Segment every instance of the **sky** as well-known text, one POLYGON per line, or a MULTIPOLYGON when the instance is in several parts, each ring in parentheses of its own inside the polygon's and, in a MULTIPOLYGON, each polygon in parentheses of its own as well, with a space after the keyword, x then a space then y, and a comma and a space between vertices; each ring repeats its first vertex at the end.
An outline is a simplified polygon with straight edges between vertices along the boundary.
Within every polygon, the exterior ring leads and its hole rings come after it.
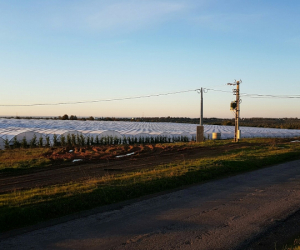
MULTIPOLYGON (((236 98, 232 93, 233 86, 225 85, 241 79, 240 92, 246 94, 300 96, 299 68, 300 64, 300 1, 258 0, 109 0, 53 0, 49 1, 33 0, 0 0, 0 116, 57 116, 66 114, 70 115, 102 117, 200 117, 200 96, 196 89, 204 88, 204 117, 233 118, 234 114, 230 110, 230 102, 236 98), (104 101, 108 100, 178 92, 192 90, 188 92, 144 98, 104 101), (71 103, 76 102, 87 102, 78 104, 31 106, 11 106, 17 105, 71 103)), ((300 117, 300 98, 253 98, 253 96, 242 96, 241 117, 300 117)))

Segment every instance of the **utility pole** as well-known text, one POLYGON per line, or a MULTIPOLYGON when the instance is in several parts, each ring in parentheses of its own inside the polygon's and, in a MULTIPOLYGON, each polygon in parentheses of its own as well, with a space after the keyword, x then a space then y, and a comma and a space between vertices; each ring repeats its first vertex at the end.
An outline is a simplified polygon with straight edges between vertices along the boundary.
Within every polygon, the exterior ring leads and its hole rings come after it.
POLYGON ((234 142, 238 142, 241 136, 241 133, 239 129, 239 124, 240 106, 240 101, 241 103, 240 96, 240 84, 242 83, 241 79, 240 81, 236 81, 233 83, 227 83, 227 85, 232 85, 236 86, 236 89, 233 89, 233 94, 236 95, 236 100, 233 102, 231 102, 231 110, 234 110, 235 112, 235 129, 234 138, 234 142))
POLYGON ((238 142, 239 138, 240 138, 239 121, 240 106, 239 89, 240 82, 238 81, 236 81, 236 94, 235 92, 236 98, 236 102, 237 106, 236 110, 235 125, 235 134, 234 141, 237 142, 238 142))
POLYGON ((200 105, 200 126, 203 126, 203 88, 201 88, 200 91, 201 96, 200 105))
POLYGON ((201 96, 200 101, 200 126, 197 126, 196 137, 196 142, 203 142, 204 140, 204 134, 203 117, 203 89, 202 87, 199 91, 198 89, 198 94, 199 92, 201 96))

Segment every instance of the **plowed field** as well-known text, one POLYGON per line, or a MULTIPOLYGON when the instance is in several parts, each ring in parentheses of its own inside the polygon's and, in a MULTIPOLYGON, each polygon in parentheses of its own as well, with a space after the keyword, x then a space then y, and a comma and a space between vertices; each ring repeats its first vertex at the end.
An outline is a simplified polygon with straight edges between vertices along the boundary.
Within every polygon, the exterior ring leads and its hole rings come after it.
POLYGON ((43 156, 51 161, 50 166, 41 168, 35 168, 25 173, 12 175, 11 173, 2 172, 0 175, 0 193, 45 186, 49 185, 86 180, 100 177, 105 175, 109 175, 129 171, 140 170, 144 168, 151 168, 159 165, 166 164, 176 161, 186 161, 203 157, 210 157, 214 155, 219 155, 228 151, 240 148, 246 148, 254 145, 251 143, 240 143, 236 144, 232 143, 224 145, 201 146, 201 144, 191 143, 187 144, 161 144, 153 145, 95 146, 87 148, 52 148, 43 156))

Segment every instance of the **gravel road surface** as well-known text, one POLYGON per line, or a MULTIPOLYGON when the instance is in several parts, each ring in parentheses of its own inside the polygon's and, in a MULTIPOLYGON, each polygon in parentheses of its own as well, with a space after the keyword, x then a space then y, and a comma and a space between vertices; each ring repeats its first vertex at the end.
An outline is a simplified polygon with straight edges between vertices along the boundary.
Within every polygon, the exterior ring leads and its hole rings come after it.
POLYGON ((170 193, 161 195, 129 204, 119 209, 104 212, 33 231, 1 240, 0 249, 84 249, 141 250, 193 249, 197 250, 238 249, 245 249, 263 233, 279 224, 288 217, 296 213, 300 208, 300 160, 288 163, 282 164, 252 172, 206 183, 170 193))

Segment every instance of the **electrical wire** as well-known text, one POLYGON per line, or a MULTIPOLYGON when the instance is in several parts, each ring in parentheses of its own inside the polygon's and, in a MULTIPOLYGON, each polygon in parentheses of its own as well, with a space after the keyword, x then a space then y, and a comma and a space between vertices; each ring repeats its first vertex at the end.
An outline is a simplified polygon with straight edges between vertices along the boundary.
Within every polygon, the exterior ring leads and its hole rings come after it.
POLYGON ((48 106, 67 105, 82 104, 91 103, 106 102, 117 101, 128 100, 146 98, 163 96, 172 95, 190 92, 197 91, 200 89, 194 89, 192 90, 188 90, 173 92, 157 94, 147 95, 131 97, 118 98, 110 99, 95 100, 89 101, 85 101, 69 102, 49 103, 28 104, 24 104, 6 105, 0 105, 0 107, 21 107, 40 106, 48 106))
MULTIPOLYGON (((272 95, 260 94, 256 94, 240 93, 240 96, 248 97, 253 98, 273 98, 290 99, 299 99, 300 97, 300 95, 272 95)), ((210 91, 221 92, 228 93, 232 93, 232 91, 221 90, 217 89, 206 88, 207 92, 208 90, 210 91)))
POLYGON ((228 93, 232 93, 232 91, 221 90, 217 89, 208 88, 204 88, 204 90, 209 91, 221 92, 228 93))
POLYGON ((255 94, 251 94, 241 93, 240 95, 242 96, 254 98, 271 98, 288 99, 299 99, 300 97, 300 95, 290 95, 292 96, 284 95, 271 95, 255 94))
MULTIPOLYGON (((82 104, 93 103, 105 102, 118 101, 129 100, 147 98, 163 96, 179 94, 184 93, 198 91, 196 92, 200 93, 200 89, 194 89, 192 90, 186 90, 174 92, 156 94, 139 96, 131 97, 118 98, 108 99, 104 99, 88 101, 65 102, 53 103, 48 103, 26 104, 10 104, 6 105, 0 104, 0 107, 21 107, 42 106, 47 106, 68 105, 82 104)), ((299 99, 300 95, 272 95, 256 94, 240 93, 241 98, 242 97, 257 98, 272 98, 291 99, 299 99)), ((221 92, 226 93, 232 93, 232 91, 223 90, 210 88, 203 88, 205 94, 209 91, 221 92)))

